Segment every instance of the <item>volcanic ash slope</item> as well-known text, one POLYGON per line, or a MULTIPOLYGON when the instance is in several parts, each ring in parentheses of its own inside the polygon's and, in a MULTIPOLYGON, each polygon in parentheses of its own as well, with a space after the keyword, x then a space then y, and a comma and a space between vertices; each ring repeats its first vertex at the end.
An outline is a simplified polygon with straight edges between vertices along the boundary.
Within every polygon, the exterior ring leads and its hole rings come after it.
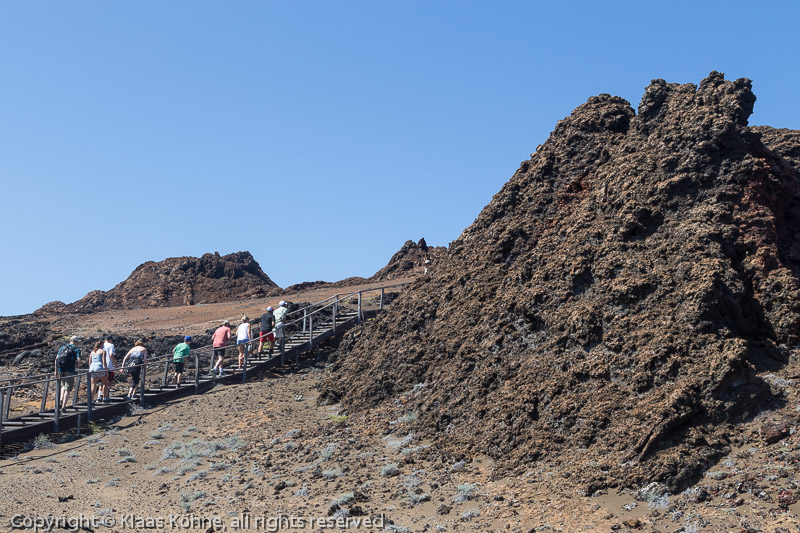
POLYGON ((548 140, 525 162, 426 277, 416 281, 358 341, 341 348, 325 392, 357 413, 401 399, 420 416, 418 424, 454 455, 489 454, 502 472, 527 471, 538 461, 574 475, 590 492, 606 485, 630 485, 659 479, 675 490, 687 484, 729 446, 733 425, 782 400, 772 395, 757 373, 784 366, 800 332, 800 185, 792 163, 766 147, 747 123, 755 101, 749 80, 728 81, 714 71, 697 87, 654 80, 644 93, 637 115, 626 100, 604 94, 591 98, 558 124, 548 140), (420 382, 428 385, 417 395, 407 393, 420 382))

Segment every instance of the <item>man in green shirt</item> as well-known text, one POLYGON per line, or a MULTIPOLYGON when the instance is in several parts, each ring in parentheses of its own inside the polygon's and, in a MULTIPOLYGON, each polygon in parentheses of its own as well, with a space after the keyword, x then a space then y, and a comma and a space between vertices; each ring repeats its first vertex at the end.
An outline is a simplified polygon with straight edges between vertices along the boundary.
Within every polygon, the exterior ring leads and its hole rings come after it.
POLYGON ((173 362, 175 366, 175 377, 176 387, 180 387, 183 372, 185 363, 185 358, 189 355, 190 349, 188 342, 192 340, 190 336, 185 336, 184 341, 176 346, 173 351, 173 362))

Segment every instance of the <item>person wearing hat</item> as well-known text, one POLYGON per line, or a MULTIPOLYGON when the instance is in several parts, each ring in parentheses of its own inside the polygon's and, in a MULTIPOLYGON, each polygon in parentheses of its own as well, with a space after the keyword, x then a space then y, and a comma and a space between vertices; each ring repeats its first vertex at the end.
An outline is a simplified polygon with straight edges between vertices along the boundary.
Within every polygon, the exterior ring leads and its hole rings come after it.
POLYGON ((273 307, 270 306, 266 308, 266 312, 261 317, 260 326, 259 345, 258 352, 263 354, 263 346, 265 337, 269 342, 270 346, 269 351, 269 356, 272 356, 275 342, 275 337, 273 331, 275 324, 275 319, 273 313, 273 307))
POLYGON ((190 349, 188 342, 191 341, 191 336, 184 336, 184 342, 178 344, 173 350, 173 362, 175 366, 175 378, 176 388, 180 387, 183 372, 185 363, 185 358, 189 355, 190 349))
POLYGON ((274 330, 276 339, 282 350, 285 344, 285 324, 288 311, 288 307, 286 301, 280 301, 278 309, 274 312, 275 325, 274 330))
POLYGON ((231 336, 230 322, 224 319, 222 325, 216 329, 212 337, 212 342, 214 353, 214 357, 216 357, 216 361, 211 371, 212 375, 218 374, 220 376, 224 376, 223 363, 225 352, 225 348, 231 336))
POLYGON ((251 326, 248 322, 248 316, 242 316, 241 323, 237 328, 237 346, 239 354, 239 365, 238 369, 242 369, 245 357, 248 350, 251 337, 251 326))
POLYGON ((62 377, 61 386, 60 405, 62 410, 66 408, 68 396, 74 387, 74 377, 76 373, 76 364, 80 363, 81 350, 74 345, 78 338, 74 334, 66 345, 61 346, 55 359, 55 377, 62 377))

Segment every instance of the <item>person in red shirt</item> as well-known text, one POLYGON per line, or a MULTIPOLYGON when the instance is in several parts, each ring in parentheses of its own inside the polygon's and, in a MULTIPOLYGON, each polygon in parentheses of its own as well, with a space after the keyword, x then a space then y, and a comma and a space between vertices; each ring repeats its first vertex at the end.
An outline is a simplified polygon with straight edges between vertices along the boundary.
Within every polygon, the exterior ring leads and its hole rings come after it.
POLYGON ((212 339, 214 355, 217 359, 211 371, 212 375, 224 376, 223 363, 225 352, 225 348, 230 338, 231 334, 230 324, 228 320, 224 320, 222 325, 213 334, 212 339))

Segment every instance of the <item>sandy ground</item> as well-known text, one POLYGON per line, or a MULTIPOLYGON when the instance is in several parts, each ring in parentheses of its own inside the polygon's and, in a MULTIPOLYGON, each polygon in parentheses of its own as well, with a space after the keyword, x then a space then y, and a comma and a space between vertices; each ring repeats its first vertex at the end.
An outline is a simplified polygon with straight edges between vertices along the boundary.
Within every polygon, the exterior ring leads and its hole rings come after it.
MULTIPOLYGON (((431 444, 415 437, 415 417, 399 405, 390 422, 381 429, 368 427, 363 420, 341 413, 338 406, 317 405, 318 385, 326 370, 308 365, 296 373, 282 369, 244 385, 220 385, 208 393, 135 412, 76 440, 31 450, 0 462, 0 489, 4 499, 0 511, 0 528, 33 529, 35 519, 84 520, 85 531, 338 531, 350 519, 350 531, 388 530, 393 531, 687 531, 798 531, 797 503, 785 511, 750 487, 734 491, 734 497, 713 487, 746 472, 750 461, 761 466, 768 455, 777 479, 790 484, 798 474, 788 466, 799 457, 800 442, 789 439, 770 445, 754 443, 741 445, 699 485, 683 494, 640 497, 631 492, 582 496, 568 479, 550 474, 546 465, 532 464, 519 476, 492 480, 493 462, 485 457, 466 458, 465 462, 442 458, 431 444), (710 487, 707 501, 697 501, 700 485, 710 487)), ((423 387, 407 394, 426 394, 423 387)))
MULTIPOLYGON (((679 495, 666 494, 657 485, 643 491, 608 491, 588 497, 563 472, 563 466, 543 462, 520 466, 518 476, 497 477, 492 460, 485 457, 444 458, 433 443, 420 439, 416 413, 407 411, 402 400, 378 412, 381 425, 341 411, 339 406, 318 405, 318 386, 328 370, 324 366, 307 364, 298 373, 286 367, 243 385, 219 385, 207 394, 135 411, 106 425, 85 428, 83 437, 55 444, 41 437, 17 457, 0 460, 0 530, 34 530, 49 531, 344 531, 371 531, 536 531, 761 532, 800 532, 800 432, 796 432, 800 400, 791 367, 784 376, 763 375, 787 399, 784 406, 731 431, 736 446, 693 487, 679 495), (763 434, 765 423, 785 429, 781 439, 767 442, 763 434)), ((125 334, 139 331, 200 333, 223 318, 257 314, 277 301, 268 299, 188 307, 109 312, 71 317, 84 330, 110 330, 125 334)), ((359 288, 311 291, 288 298, 294 301, 316 301, 359 288)), ((426 393, 425 385, 406 392, 405 398, 426 393)), ((365 305, 375 296, 366 294, 365 305)))
MULTIPOLYGON (((312 290, 276 297, 189 306, 126 310, 106 311, 84 315, 66 315, 57 319, 57 327, 66 334, 88 335, 104 333, 116 333, 124 335, 131 335, 143 331, 166 334, 183 334, 196 335, 218 326, 221 319, 227 319, 236 324, 244 314, 253 319, 262 315, 267 306, 277 307, 279 300, 298 302, 318 302, 338 294, 344 296, 364 289, 382 286, 391 286, 412 281, 414 278, 403 278, 385 282, 349 286, 345 288, 335 288, 312 290)), ((363 303, 375 304, 380 294, 380 290, 366 292, 362 295, 363 303)))

